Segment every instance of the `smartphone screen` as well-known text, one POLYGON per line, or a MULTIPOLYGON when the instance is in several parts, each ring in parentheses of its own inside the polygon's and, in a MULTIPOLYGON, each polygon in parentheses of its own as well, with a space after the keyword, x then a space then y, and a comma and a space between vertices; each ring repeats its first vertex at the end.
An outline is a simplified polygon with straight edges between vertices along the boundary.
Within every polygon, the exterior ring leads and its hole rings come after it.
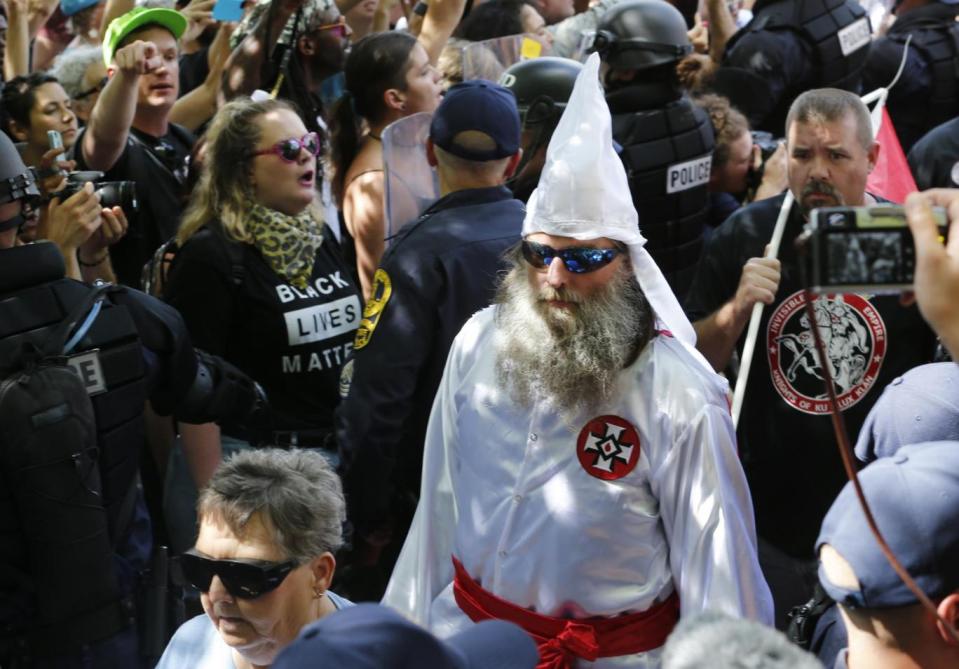
POLYGON ((213 8, 212 17, 214 20, 228 22, 237 22, 241 20, 243 16, 243 12, 242 8, 243 0, 217 0, 213 8))

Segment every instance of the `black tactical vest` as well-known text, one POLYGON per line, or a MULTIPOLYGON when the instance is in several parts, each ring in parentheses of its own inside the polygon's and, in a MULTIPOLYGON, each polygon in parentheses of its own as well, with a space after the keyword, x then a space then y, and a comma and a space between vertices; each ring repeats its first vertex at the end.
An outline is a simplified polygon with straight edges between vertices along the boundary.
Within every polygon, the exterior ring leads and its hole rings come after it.
POLYGON ((713 128, 707 114, 684 96, 667 95, 664 88, 640 85, 613 92, 606 96, 612 112, 612 129, 614 140, 622 146, 620 155, 625 165, 633 202, 639 216, 640 229, 647 241, 647 249, 655 260, 678 297, 684 299, 703 248, 703 234, 708 212, 708 186, 714 142, 713 128), (658 97, 662 105, 653 106, 658 97))
POLYGON ((910 22, 908 14, 894 24, 887 35, 889 40, 904 44, 907 38, 912 35, 910 46, 919 52, 930 68, 932 83, 929 97, 924 99, 914 110, 923 113, 919 119, 909 115, 905 118, 897 118, 897 132, 912 137, 914 142, 932 128, 953 118, 959 113, 959 26, 954 15, 936 20, 932 18, 910 22), (898 123, 903 123, 910 128, 899 128, 898 123))
POLYGON ((832 87, 859 93, 862 70, 868 57, 871 34, 869 18, 859 3, 853 0, 775 0, 769 3, 757 3, 753 19, 728 42, 726 52, 731 53, 744 35, 762 31, 792 31, 811 47, 815 73, 812 81, 790 82, 779 106, 770 116, 776 118, 785 118, 788 108, 798 95, 809 89, 832 87))
MULTIPOLYGON (((111 544, 115 546, 132 513, 139 457, 144 440, 143 413, 147 392, 144 354, 133 320, 125 308, 111 304, 107 298, 85 336, 78 343, 68 360, 90 397, 94 410, 96 439, 95 465, 85 453, 72 456, 77 468, 96 466, 99 470, 99 490, 91 492, 100 503, 85 508, 60 506, 56 519, 43 518, 38 506, 21 504, 30 493, 16 488, 22 482, 11 479, 8 471, 0 479, 0 582, 5 593, 17 592, 0 605, 0 637, 21 634, 32 636, 37 630, 28 631, 31 619, 10 619, 36 608, 59 608, 64 630, 47 630, 45 644, 54 648, 61 643, 80 642, 106 637, 129 622, 129 605, 118 601, 91 611, 82 605, 87 589, 113 580, 113 561, 98 559, 56 546, 57 556, 36 555, 37 543, 25 540, 25 531, 45 525, 69 523, 90 525, 90 533, 103 532, 103 515, 111 544), (71 592, 58 592, 58 602, 32 601, 33 582, 69 582, 71 592), (70 574, 71 569, 80 570, 84 573, 70 574)), ((43 243, 1 251, 4 272, 0 272, 0 379, 11 373, 28 342, 39 346, 92 288, 72 280, 52 277, 32 285, 23 275, 39 276, 36 265, 59 268, 62 277, 62 262, 54 244, 43 243), (20 262, 20 271, 10 271, 20 262)), ((91 601, 102 601, 102 593, 88 593, 91 601)), ((97 479, 77 470, 84 482, 97 479)), ((17 444, 1 444, 4 449, 17 448, 17 444)))

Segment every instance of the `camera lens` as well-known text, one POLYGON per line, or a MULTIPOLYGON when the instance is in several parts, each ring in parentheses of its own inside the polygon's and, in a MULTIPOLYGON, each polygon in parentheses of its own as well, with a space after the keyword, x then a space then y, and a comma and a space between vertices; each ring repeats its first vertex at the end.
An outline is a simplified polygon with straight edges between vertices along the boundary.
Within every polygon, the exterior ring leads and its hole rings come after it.
POLYGON ((129 214, 138 211, 138 201, 136 195, 135 182, 129 181, 118 181, 114 182, 103 182, 98 185, 97 193, 99 194, 101 207, 110 207, 119 206, 125 213, 129 214))

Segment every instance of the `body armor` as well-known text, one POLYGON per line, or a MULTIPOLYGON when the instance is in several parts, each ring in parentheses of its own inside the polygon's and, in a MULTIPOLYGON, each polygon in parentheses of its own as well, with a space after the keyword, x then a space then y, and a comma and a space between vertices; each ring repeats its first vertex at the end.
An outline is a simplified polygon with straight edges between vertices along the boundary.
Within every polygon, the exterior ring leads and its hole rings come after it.
MULTIPOLYGON (((132 606, 122 595, 113 567, 112 553, 133 512, 137 470, 144 437, 142 413, 147 398, 145 364, 135 323, 126 309, 112 304, 106 299, 95 318, 66 361, 74 370, 63 367, 64 395, 70 398, 71 414, 78 417, 40 433, 36 415, 17 419, 32 420, 38 439, 30 443, 4 438, 0 455, 3 470, 0 482, 0 583, 5 593, 0 607, 0 636, 26 636, 32 649, 54 653, 72 645, 108 636, 131 624, 132 606), (30 446, 32 453, 17 451, 30 446), (45 453, 36 453, 39 442, 45 453)), ((92 289, 67 278, 36 283, 0 281, 0 378, 15 376, 27 349, 43 345, 92 289)), ((63 268, 58 249, 46 243, 4 250, 2 262, 27 274, 33 272, 22 261, 63 268)))
MULTIPOLYGON (((812 80, 787 82, 785 93, 768 116, 773 119, 785 119, 789 107, 799 94, 813 88, 832 87, 859 93, 862 71, 868 57, 871 38, 871 29, 868 16, 858 2, 851 0, 774 0, 770 2, 758 2, 754 10, 754 18, 729 41, 726 48, 727 56, 732 53, 747 35, 764 31, 788 31, 797 35, 810 49, 813 65, 812 80)), ((773 132, 781 133, 781 125, 776 123, 773 132)), ((742 73, 748 80, 743 84, 749 87, 748 74, 742 73)))
POLYGON ((886 36, 888 40, 905 45, 906 40, 911 35, 910 47, 919 53, 930 69, 931 85, 927 96, 919 100, 901 100, 896 98, 896 88, 891 89, 889 107, 898 133, 906 150, 926 132, 959 114, 959 24, 955 19, 955 12, 947 9, 941 17, 925 17, 911 21, 911 12, 895 22, 886 36))
POLYGON ((684 299, 703 248, 703 233, 708 213, 708 184, 715 141, 712 126, 707 114, 682 94, 667 91, 665 86, 641 85, 622 89, 606 95, 612 114, 614 140, 622 146, 620 154, 626 169, 633 201, 639 215, 640 229, 647 240, 647 247, 679 298, 684 299))

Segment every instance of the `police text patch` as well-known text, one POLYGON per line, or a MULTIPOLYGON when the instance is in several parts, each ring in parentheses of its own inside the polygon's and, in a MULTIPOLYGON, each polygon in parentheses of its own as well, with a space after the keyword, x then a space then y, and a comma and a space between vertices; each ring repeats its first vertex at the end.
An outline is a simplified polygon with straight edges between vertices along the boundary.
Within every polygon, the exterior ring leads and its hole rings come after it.
POLYGON ((840 46, 843 56, 847 56, 870 43, 871 39, 871 31, 869 21, 867 17, 863 17, 838 32, 838 37, 840 42, 840 46))
POLYGON ((710 177, 712 156, 708 155, 703 157, 669 166, 667 173, 666 191, 670 194, 683 191, 707 184, 710 177))
POLYGON ((67 362, 80 378, 88 394, 92 396, 105 392, 107 390, 104 373, 100 362, 98 349, 67 357, 67 362))

